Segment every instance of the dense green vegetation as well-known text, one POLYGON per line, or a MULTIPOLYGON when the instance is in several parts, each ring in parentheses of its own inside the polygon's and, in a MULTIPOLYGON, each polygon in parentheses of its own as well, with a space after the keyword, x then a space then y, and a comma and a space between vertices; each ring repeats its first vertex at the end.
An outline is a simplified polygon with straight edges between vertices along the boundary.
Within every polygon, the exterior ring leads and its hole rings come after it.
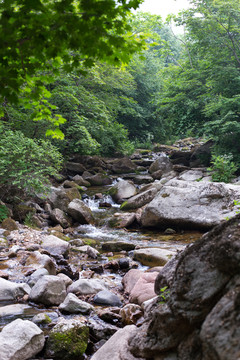
POLYGON ((24 0, 6 1, 0 3, 0 35, 3 45, 0 51, 0 117, 0 190, 12 193, 15 188, 32 193, 41 189, 47 175, 52 175, 59 170, 62 158, 66 158, 75 153, 111 156, 131 153, 135 147, 151 147, 153 142, 170 142, 177 138, 188 136, 203 136, 216 140, 215 157, 228 155, 239 168, 240 162, 240 9, 239 0, 191 0, 191 8, 168 20, 184 27, 184 34, 175 36, 168 24, 164 24, 160 16, 141 13, 131 15, 130 10, 136 8, 142 0, 107 0, 75 1, 71 0, 49 1, 38 0, 29 2, 24 0))

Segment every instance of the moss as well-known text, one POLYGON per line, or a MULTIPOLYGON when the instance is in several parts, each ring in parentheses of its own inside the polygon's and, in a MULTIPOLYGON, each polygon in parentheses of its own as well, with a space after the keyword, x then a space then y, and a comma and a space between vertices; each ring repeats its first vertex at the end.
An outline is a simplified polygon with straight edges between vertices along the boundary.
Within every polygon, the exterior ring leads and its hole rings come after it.
POLYGON ((164 198, 171 196, 169 195, 171 194, 163 193, 161 196, 164 198))
POLYGON ((88 343, 89 331, 88 327, 84 326, 75 327, 63 332, 50 332, 48 342, 48 347, 49 347, 54 359, 63 360, 78 360, 83 355, 87 348, 88 343))
POLYGON ((96 240, 87 238, 88 239, 83 239, 83 241, 84 245, 88 245, 93 247, 94 246, 98 244, 98 242, 96 240))
POLYGON ((109 218, 108 225, 109 227, 114 228, 118 226, 119 220, 116 218, 111 218, 110 220, 109 218))
POLYGON ((112 186, 114 187, 110 188, 108 192, 110 196, 111 195, 112 196, 117 194, 118 190, 117 187, 112 186))

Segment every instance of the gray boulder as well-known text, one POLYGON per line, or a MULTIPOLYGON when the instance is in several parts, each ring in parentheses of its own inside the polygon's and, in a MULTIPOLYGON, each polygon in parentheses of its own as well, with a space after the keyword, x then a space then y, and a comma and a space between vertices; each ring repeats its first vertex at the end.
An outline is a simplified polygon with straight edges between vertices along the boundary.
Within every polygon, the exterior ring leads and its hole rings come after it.
POLYGON ((32 358, 42 350, 44 346, 45 340, 44 334, 40 328, 32 322, 27 320, 17 319, 5 326, 0 334, 0 356, 1 360, 26 360, 32 358))
POLYGON ((109 192, 115 202, 121 203, 124 199, 127 199, 137 194, 137 190, 135 186, 132 181, 122 180, 121 180, 111 188, 109 192))
POLYGON ((157 193, 157 189, 156 188, 152 188, 148 190, 147 190, 136 195, 132 197, 126 201, 121 205, 121 210, 131 210, 139 208, 147 204, 151 201, 152 201, 154 197, 157 193))
POLYGON ((76 281, 67 288, 68 293, 78 293, 84 295, 92 294, 96 294, 98 292, 106 289, 105 287, 100 280, 94 279, 80 279, 76 281))
POLYGON ((65 299, 63 303, 60 304, 59 309, 60 310, 63 312, 72 313, 79 313, 86 314, 90 313, 90 311, 94 310, 94 307, 86 302, 83 301, 79 299, 78 298, 75 294, 71 293, 69 293, 65 299))
POLYGON ((112 181, 110 177, 106 175, 101 173, 98 173, 96 174, 85 178, 86 182, 87 181, 93 186, 101 186, 108 185, 112 184, 112 181))
POLYGON ((37 270, 38 269, 45 268, 51 276, 52 275, 56 275, 56 264, 48 255, 44 254, 42 254, 38 251, 35 251, 31 253, 26 260, 26 261, 25 265, 28 266, 32 267, 32 268, 37 270))
POLYGON ((67 255, 67 254, 69 250, 70 246, 68 242, 61 239, 53 235, 49 235, 42 238, 41 247, 46 250, 52 255, 54 256, 57 255, 67 255))
POLYGON ((234 216, 237 209, 233 205, 234 200, 240 200, 240 186, 221 183, 212 183, 174 180, 174 179, 167 182, 162 188, 154 199, 147 205, 142 214, 141 219, 143 227, 158 227, 166 229, 168 227, 179 227, 203 229, 208 229, 218 224, 227 218, 234 216))
POLYGON ((52 208, 56 208, 60 209, 65 212, 67 212, 68 205, 72 200, 77 199, 81 199, 81 196, 77 188, 71 188, 67 189, 63 188, 57 188, 51 187, 50 192, 48 196, 48 199, 52 207, 52 208))
POLYGON ((65 165, 67 170, 72 174, 79 174, 81 175, 86 169, 81 163, 71 162, 67 162, 65 165))
POLYGON ((172 169, 172 164, 168 157, 165 155, 161 155, 153 162, 149 169, 150 174, 152 174, 158 171, 161 171, 163 175, 164 174, 170 172, 172 169))
POLYGON ((6 280, 2 278, 0 278, 0 301, 14 301, 18 299, 19 297, 23 297, 25 294, 29 294, 31 290, 31 289, 28 284, 24 283, 17 283, 6 280))
POLYGON ((49 306, 54 305, 58 305, 63 302, 66 296, 66 286, 64 281, 60 278, 56 276, 49 275, 45 275, 38 280, 31 290, 31 291, 29 295, 29 299, 37 303, 45 304, 45 305, 49 306))
POLYGON ((67 210, 68 213, 73 219, 81 224, 92 224, 94 223, 94 219, 92 213, 90 209, 84 202, 79 199, 75 199, 69 203, 67 210))
POLYGON ((136 164, 133 163, 129 158, 125 157, 123 158, 114 160, 112 164, 112 168, 111 168, 114 173, 118 174, 129 173, 134 172, 137 168, 136 164))
POLYGON ((70 227, 72 223, 71 218, 63 211, 61 209, 55 208, 50 212, 50 216, 52 221, 57 224, 59 224, 64 228, 70 227))

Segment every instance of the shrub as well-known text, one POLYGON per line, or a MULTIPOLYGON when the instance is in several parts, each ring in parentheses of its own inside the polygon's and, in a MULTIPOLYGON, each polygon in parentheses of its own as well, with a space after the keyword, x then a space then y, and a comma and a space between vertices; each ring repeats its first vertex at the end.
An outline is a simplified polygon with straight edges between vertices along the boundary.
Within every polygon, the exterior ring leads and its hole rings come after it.
POLYGON ((232 154, 228 155, 224 154, 226 155, 214 155, 213 154, 211 164, 213 165, 207 170, 212 172, 212 180, 216 182, 223 182, 227 183, 228 182, 232 179, 234 178, 234 174, 238 168, 232 160, 232 154))
POLYGON ((25 137, 20 131, 15 131, 8 130, 4 131, 3 126, 0 130, 0 191, 4 196, 6 192, 13 194, 16 189, 30 195, 47 190, 46 189, 46 185, 48 182, 48 176, 55 175, 60 168, 62 160, 60 153, 57 150, 49 141, 39 141, 25 137))

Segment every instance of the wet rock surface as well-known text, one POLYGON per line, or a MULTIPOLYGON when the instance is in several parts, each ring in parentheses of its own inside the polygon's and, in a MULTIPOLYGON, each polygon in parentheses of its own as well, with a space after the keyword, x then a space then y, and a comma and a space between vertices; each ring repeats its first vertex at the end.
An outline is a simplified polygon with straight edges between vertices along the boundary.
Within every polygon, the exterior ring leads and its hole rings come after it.
MULTIPOLYGON (((191 169, 191 163, 196 160, 196 143, 189 138, 173 147, 158 147, 167 153, 172 153, 171 160, 164 154, 139 151, 129 159, 104 159, 88 156, 75 156, 67 165, 64 175, 45 200, 32 201, 24 203, 22 214, 31 208, 41 230, 32 229, 17 222, 8 230, 0 228, 0 328, 13 323, 17 319, 29 319, 38 326, 44 340, 44 349, 33 346, 35 353, 28 354, 28 344, 21 340, 21 359, 38 359, 44 360, 53 359, 99 359, 134 360, 138 359, 169 360, 233 360, 239 357, 239 249, 239 217, 224 223, 226 216, 232 217, 238 209, 233 202, 239 199, 239 185, 210 183, 209 175, 204 168, 191 169), (189 227, 208 229, 219 223, 223 224, 206 234, 199 241, 200 233, 184 230, 189 227), (152 176, 146 175, 151 165, 152 176), (76 205, 70 210, 72 201, 76 205), (135 170, 144 172, 137 175, 135 170), (200 210, 196 214, 197 204, 200 210)), ((6 360, 19 359, 14 355, 6 360)), ((4 358, 0 346, 0 359, 4 358)))

